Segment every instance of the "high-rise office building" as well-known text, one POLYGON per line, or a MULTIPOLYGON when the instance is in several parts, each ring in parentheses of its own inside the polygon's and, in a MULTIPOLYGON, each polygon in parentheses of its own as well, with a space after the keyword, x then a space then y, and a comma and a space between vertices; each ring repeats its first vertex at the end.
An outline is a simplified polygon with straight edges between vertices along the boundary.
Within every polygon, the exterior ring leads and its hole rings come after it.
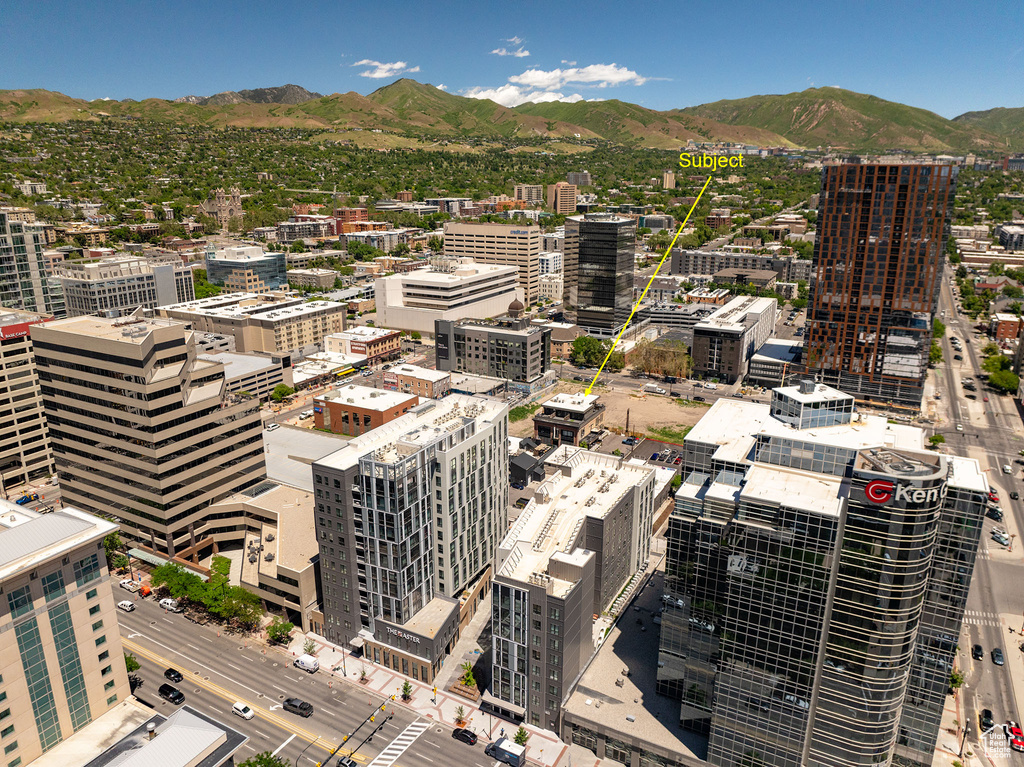
POLYGON ((859 400, 914 409, 920 408, 943 266, 943 254, 955 188, 956 168, 946 164, 848 164, 829 165, 823 169, 815 245, 815 279, 812 283, 808 313, 805 365, 824 382, 849 392, 859 400))
POLYGON ((976 460, 925 451, 922 429, 855 412, 853 397, 827 386, 807 381, 774 390, 770 405, 720 399, 684 439, 682 483, 669 521, 663 618, 657 684, 659 693, 680 699, 680 724, 709 736, 707 763, 719 767, 856 767, 931 764, 981 530, 989 485, 976 460))
POLYGON ((566 251, 564 255, 565 281, 569 280, 571 271, 575 279, 575 306, 576 324, 593 335, 612 336, 621 329, 629 317, 632 306, 632 285, 634 269, 634 252, 636 236, 636 220, 606 213, 592 213, 566 219, 566 251))
POLYGON ((264 293, 288 287, 286 268, 286 254, 282 252, 265 252, 259 246, 243 246, 231 247, 216 251, 212 245, 208 245, 205 259, 208 281, 232 291, 248 293, 264 293))
POLYGON ((5 766, 26 765, 107 712, 131 695, 108 573, 103 541, 118 525, 70 507, 45 515, 0 499, 0 685, 0 724, 5 766))
POLYGON ((508 490, 508 408, 503 402, 451 394, 443 400, 429 400, 396 419, 351 440, 345 447, 313 463, 326 639, 346 646, 359 639, 365 659, 429 683, 458 639, 460 619, 468 619, 489 582, 484 577, 494 560, 497 544, 507 528, 508 490), (472 595, 462 609, 458 600, 465 590, 472 595))
POLYGON ((148 308, 194 300, 195 296, 192 270, 175 257, 173 262, 157 263, 137 256, 120 256, 93 262, 64 262, 55 271, 62 285, 67 315, 71 317, 87 314, 102 314, 106 316, 120 316, 140 307, 148 308))
POLYGON ((579 187, 580 186, 588 186, 593 184, 593 180, 589 171, 568 172, 566 179, 569 184, 579 187))
POLYGON ((47 316, 25 311, 0 308, 0 487, 3 497, 7 498, 7 489, 52 474, 54 469, 30 337, 32 327, 47 320, 47 316))
POLYGON ((563 182, 556 183, 547 187, 547 205, 554 213, 567 215, 576 212, 577 194, 577 186, 575 185, 563 182))
POLYGON ((0 209, 0 305, 9 308, 23 309, 62 318, 65 313, 64 299, 59 281, 48 274, 43 253, 46 245, 45 224, 26 221, 17 210, 0 209))
POLYGON ((224 363, 200 359, 194 332, 181 322, 170 320, 115 319, 84 316, 34 326, 32 337, 45 412, 64 501, 82 509, 120 519, 123 534, 167 556, 197 557, 226 536, 241 538, 233 520, 224 527, 205 516, 207 507, 266 478, 258 398, 227 394, 224 363))
POLYGON ((529 304, 535 302, 539 294, 539 288, 541 240, 542 235, 539 227, 531 226, 467 222, 446 222, 444 226, 444 255, 451 257, 468 257, 479 263, 513 265, 519 269, 519 285, 522 290, 525 303, 529 304))

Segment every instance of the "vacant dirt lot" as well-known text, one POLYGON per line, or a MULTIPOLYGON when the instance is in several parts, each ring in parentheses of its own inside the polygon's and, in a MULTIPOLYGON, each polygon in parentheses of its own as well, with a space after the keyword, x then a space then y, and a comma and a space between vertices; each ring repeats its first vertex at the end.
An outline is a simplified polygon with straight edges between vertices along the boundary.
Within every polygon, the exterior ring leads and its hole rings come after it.
MULTIPOLYGON (((604 426, 618 433, 625 433, 628 410, 630 433, 651 437, 666 436, 652 431, 663 428, 681 432, 694 425, 707 412, 708 406, 700 404, 681 406, 669 397, 608 388, 597 384, 592 393, 600 395, 600 400, 605 406, 604 426)), ((585 384, 562 381, 549 393, 540 399, 541 404, 561 392, 580 393, 585 389, 585 384)), ((533 436, 532 416, 521 421, 510 424, 509 433, 518 437, 533 436)))

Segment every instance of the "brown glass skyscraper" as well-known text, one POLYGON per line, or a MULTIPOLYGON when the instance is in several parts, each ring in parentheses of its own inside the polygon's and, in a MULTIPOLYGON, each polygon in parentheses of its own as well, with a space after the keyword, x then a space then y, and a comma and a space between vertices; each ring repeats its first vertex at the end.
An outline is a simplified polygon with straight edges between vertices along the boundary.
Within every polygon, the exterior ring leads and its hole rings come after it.
POLYGON ((956 170, 950 165, 849 163, 829 166, 823 170, 815 249, 815 280, 811 289, 805 362, 809 371, 818 373, 822 381, 853 394, 858 400, 916 409, 920 407, 932 336, 932 321, 938 300, 949 211, 954 194, 956 170))

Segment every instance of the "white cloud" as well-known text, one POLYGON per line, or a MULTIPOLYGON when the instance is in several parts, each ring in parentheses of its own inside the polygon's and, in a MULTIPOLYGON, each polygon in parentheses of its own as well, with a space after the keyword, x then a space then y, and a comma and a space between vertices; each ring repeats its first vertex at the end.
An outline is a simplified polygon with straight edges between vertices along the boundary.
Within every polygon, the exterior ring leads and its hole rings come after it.
POLYGON ((519 58, 530 56, 530 52, 521 47, 516 50, 512 50, 502 47, 491 51, 491 54, 502 56, 511 56, 519 58))
POLYGON ((446 91, 448 90, 448 86, 444 84, 440 84, 436 86, 439 90, 446 91))
POLYGON ((544 70, 536 69, 527 70, 521 74, 509 78, 509 82, 516 84, 538 89, 550 90, 564 87, 569 84, 575 84, 601 88, 624 85, 642 85, 649 79, 630 69, 613 64, 595 64, 580 68, 572 67, 565 69, 544 70))
POLYGON ((393 77, 399 74, 408 73, 415 73, 420 71, 419 66, 409 67, 407 63, 403 61, 392 62, 388 63, 367 59, 363 59, 350 66, 357 67, 365 66, 371 68, 359 73, 363 77, 378 79, 393 77))
POLYGON ((561 63, 570 66, 574 66, 578 63, 574 60, 572 61, 564 59, 563 59, 562 58, 561 63))
POLYGON ((558 101, 569 103, 574 103, 583 100, 583 96, 576 93, 567 96, 561 92, 529 89, 510 84, 506 84, 497 88, 487 88, 477 87, 462 91, 462 95, 473 98, 484 99, 489 99, 505 106, 511 107, 528 102, 536 103, 558 101))
POLYGON ((517 36, 512 37, 504 39, 505 42, 508 42, 514 45, 520 45, 523 41, 523 39, 517 36))

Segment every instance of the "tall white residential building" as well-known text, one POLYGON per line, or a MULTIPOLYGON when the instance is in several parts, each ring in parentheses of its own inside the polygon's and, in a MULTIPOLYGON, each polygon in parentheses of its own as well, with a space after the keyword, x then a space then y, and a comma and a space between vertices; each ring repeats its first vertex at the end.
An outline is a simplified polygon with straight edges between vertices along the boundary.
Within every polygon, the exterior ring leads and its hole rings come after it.
POLYGON ((434 258, 429 267, 376 280, 377 325, 385 327, 434 335, 434 320, 482 319, 503 315, 513 300, 523 300, 522 290, 519 286, 519 271, 517 267, 494 264, 480 264, 469 258, 434 258))
POLYGON ((541 275, 554 274, 561 277, 563 273, 563 255, 561 251, 540 252, 538 259, 541 275))
POLYGON ((0 305, 9 308, 16 308, 60 317, 64 316, 65 308, 60 282, 47 273, 44 251, 46 245, 45 224, 28 221, 20 209, 0 208, 0 305))
POLYGON ((113 317, 121 316, 141 307, 148 308, 190 301, 195 298, 192 270, 179 260, 167 263, 153 263, 145 258, 134 256, 120 256, 102 259, 96 262, 64 262, 54 271, 63 286, 67 316, 71 317, 89 314, 100 314, 113 317))
POLYGON ((458 600, 466 590, 478 594, 484 588, 499 540, 507 528, 508 492, 508 409, 504 402, 451 394, 443 400, 429 400, 388 423, 356 437, 339 450, 314 462, 313 469, 326 639, 342 645, 363 646, 363 658, 429 683, 458 639, 460 622, 471 614, 479 599, 458 600))

